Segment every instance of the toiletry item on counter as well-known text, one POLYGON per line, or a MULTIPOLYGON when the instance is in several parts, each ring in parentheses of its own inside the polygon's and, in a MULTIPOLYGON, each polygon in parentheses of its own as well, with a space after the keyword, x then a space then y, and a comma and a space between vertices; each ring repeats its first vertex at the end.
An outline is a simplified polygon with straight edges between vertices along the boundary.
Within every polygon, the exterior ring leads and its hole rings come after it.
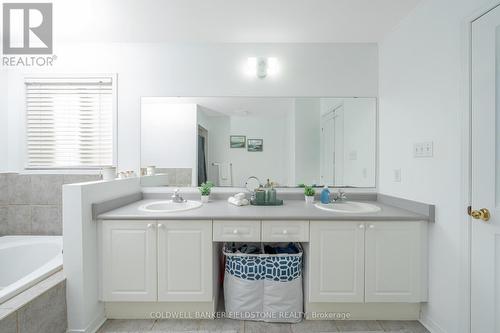
POLYGON ((114 180, 116 177, 116 167, 104 167, 101 172, 103 181, 107 181, 114 180))
POLYGON ((228 203, 230 203, 237 206, 245 206, 249 204, 249 202, 246 198, 245 194, 243 193, 239 193, 235 195, 228 198, 228 203))
POLYGON ((321 190, 320 199, 321 203, 326 204, 330 203, 330 192, 328 188, 329 187, 325 185, 322 191, 321 190))
POLYGON ((263 188, 259 188, 255 190, 255 199, 256 203, 261 204, 265 202, 266 200, 266 192, 263 188))
POLYGON ((137 176, 135 172, 136 171, 123 171, 118 173, 118 179, 133 178, 137 176))
POLYGON ((147 166, 146 171, 146 175, 150 176, 154 176, 156 173, 156 167, 154 166, 147 166))
POLYGON ((276 200, 276 191, 275 189, 271 187, 272 188, 266 188, 265 193, 266 193, 265 197, 265 201, 268 202, 275 202, 276 200))

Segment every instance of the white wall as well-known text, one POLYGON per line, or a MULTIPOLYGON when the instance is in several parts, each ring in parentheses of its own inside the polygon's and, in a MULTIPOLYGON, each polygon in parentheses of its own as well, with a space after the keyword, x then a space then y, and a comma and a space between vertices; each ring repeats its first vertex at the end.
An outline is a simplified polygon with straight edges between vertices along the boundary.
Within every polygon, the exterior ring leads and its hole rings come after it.
POLYGON ((376 134, 377 133, 376 126, 376 99, 359 98, 357 99, 344 99, 344 129, 343 151, 344 155, 343 180, 343 184, 351 186, 364 187, 375 187, 376 174, 376 153, 377 149, 376 134))
POLYGON ((378 57, 376 44, 283 44, 146 44, 60 44, 56 34, 54 52, 58 57, 53 68, 44 69, 18 68, 8 70, 9 83, 8 114, 9 139, 8 170, 19 171, 23 166, 24 136, 24 120, 23 73, 38 71, 53 73, 118 73, 118 158, 119 170, 139 169, 140 135, 140 96, 378 96, 378 57), (281 70, 276 77, 263 80, 244 76, 243 67, 248 56, 276 56, 280 62, 281 70))
POLYGON ((257 176, 263 184, 268 178, 283 185, 288 185, 288 173, 289 161, 286 152, 287 138, 285 134, 286 130, 285 115, 274 115, 260 116, 253 115, 249 116, 209 117, 209 162, 210 166, 212 162, 225 163, 232 163, 233 167, 233 186, 244 187, 246 180, 251 176, 257 176), (263 152, 250 152, 245 148, 229 148, 229 141, 230 135, 244 135, 248 139, 263 139, 263 152))
POLYGON ((320 136, 321 132, 320 123, 320 99, 314 98, 299 98, 295 100, 295 108, 294 134, 295 132, 294 147, 295 152, 293 161, 295 176, 289 185, 294 186, 301 184, 311 185, 320 183, 320 136))
POLYGON ((158 168, 191 168, 192 172, 192 184, 196 186, 197 174, 197 104, 165 104, 162 98, 142 98, 141 119, 140 125, 142 129, 141 134, 141 167, 154 166, 158 168))
POLYGON ((426 0, 416 8, 380 46, 379 92, 380 128, 380 157, 379 180, 380 192, 436 204, 436 223, 430 225, 429 301, 422 313, 423 321, 438 331, 453 333, 465 331, 466 314, 461 306, 465 296, 461 266, 462 233, 465 227, 463 223, 464 205, 461 201, 461 167, 462 117, 468 109, 463 97, 467 92, 465 88, 466 50, 466 19, 479 11, 483 7, 493 3, 489 0, 426 0), (412 148, 414 142, 434 141, 434 158, 413 159, 412 148), (401 168, 401 183, 393 182, 393 170, 401 168))
POLYGON ((360 187, 376 187, 377 149, 377 101, 373 98, 322 98, 320 105, 320 110, 321 118, 320 122, 324 121, 323 116, 340 106, 336 111, 334 135, 335 139, 335 184, 360 187))
POLYGON ((105 320, 104 309, 104 303, 99 301, 98 241, 97 226, 98 222, 93 220, 92 213, 92 204, 109 200, 139 192, 140 188, 139 178, 131 178, 112 181, 103 181, 64 185, 62 197, 63 203, 63 260, 64 272, 67 278, 66 287, 66 294, 68 314, 68 333, 95 332, 105 320))

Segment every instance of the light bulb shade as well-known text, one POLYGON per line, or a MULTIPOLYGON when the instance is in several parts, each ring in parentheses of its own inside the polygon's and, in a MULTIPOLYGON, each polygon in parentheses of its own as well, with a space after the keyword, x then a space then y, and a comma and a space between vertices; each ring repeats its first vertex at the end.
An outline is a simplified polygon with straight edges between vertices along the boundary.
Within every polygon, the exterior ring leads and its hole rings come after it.
POLYGON ((267 59, 262 57, 257 59, 257 69, 256 73, 258 78, 262 79, 266 77, 267 75, 268 64, 267 63, 267 59))
POLYGON ((255 76, 261 79, 274 75, 278 72, 279 68, 277 58, 272 57, 268 58, 262 57, 249 57, 245 66, 245 73, 249 76, 255 76))

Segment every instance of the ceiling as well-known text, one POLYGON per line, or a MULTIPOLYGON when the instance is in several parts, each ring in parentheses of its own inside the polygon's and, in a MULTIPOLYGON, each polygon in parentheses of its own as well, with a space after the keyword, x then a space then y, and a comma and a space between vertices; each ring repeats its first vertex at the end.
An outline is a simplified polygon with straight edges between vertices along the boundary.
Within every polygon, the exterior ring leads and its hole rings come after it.
POLYGON ((197 104, 205 114, 212 117, 217 116, 237 116, 241 117, 252 116, 281 117, 293 110, 293 106, 294 98, 268 97, 264 98, 256 97, 163 97, 161 103, 176 104, 197 104))
POLYGON ((283 43, 378 42, 390 31, 422 0, 230 0, 54 0, 54 32, 60 40, 75 42, 208 42, 283 43))

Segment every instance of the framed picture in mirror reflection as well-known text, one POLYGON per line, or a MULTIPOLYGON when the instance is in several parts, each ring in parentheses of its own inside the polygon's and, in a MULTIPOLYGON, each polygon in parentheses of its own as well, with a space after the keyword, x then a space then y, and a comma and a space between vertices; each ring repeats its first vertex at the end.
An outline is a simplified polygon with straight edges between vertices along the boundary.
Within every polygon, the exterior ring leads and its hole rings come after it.
POLYGON ((247 144, 247 150, 250 152, 262 152, 263 150, 263 139, 248 139, 247 144))
POLYGON ((230 148, 245 148, 246 146, 246 136, 235 135, 231 135, 230 138, 230 148))

